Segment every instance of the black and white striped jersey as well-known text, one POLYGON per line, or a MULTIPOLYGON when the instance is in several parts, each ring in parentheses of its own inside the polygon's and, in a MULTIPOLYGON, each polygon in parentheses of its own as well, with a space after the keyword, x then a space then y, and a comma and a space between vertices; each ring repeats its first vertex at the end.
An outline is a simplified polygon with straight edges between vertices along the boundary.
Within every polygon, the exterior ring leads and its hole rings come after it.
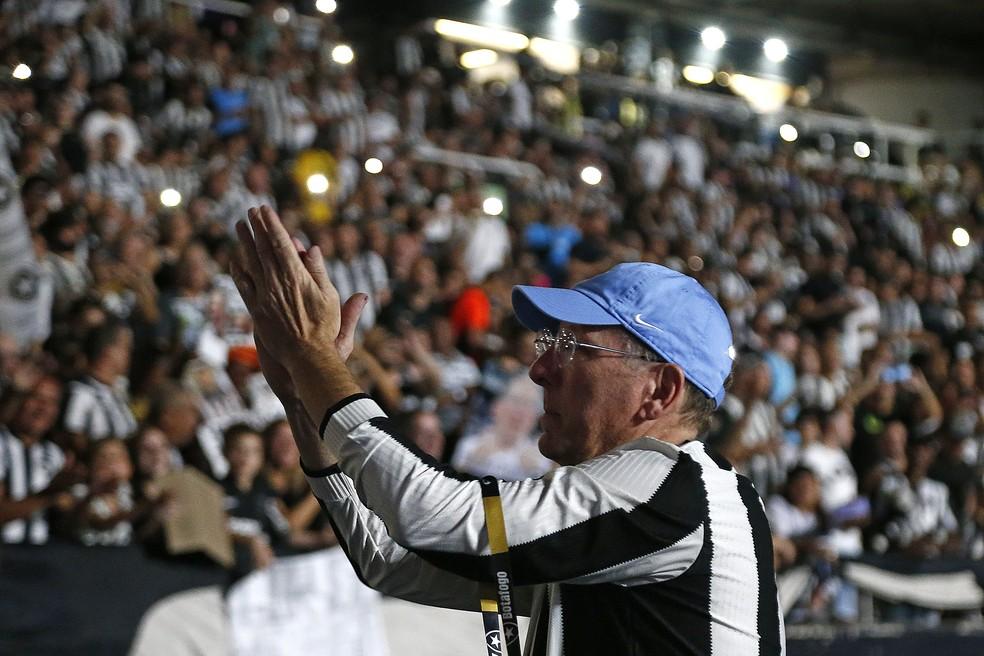
MULTIPOLYGON (((45 440, 27 446, 4 425, 0 425, 0 484, 4 487, 7 500, 18 501, 44 491, 64 466, 65 458, 61 449, 52 442, 45 440)), ((39 510, 26 518, 13 520, 0 525, 0 541, 10 544, 45 544, 48 539, 49 530, 45 511, 39 510)))
MULTIPOLYGON (((537 655, 664 654, 783 655, 784 634, 775 581, 770 530, 761 501, 749 481, 706 453, 699 441, 677 446, 646 436, 577 466, 559 468, 538 479, 499 483, 516 589, 515 609, 532 615, 525 653, 537 655)), ((430 605, 478 611, 480 581, 491 581, 490 554, 479 482, 433 462, 400 437, 374 400, 358 394, 331 408, 320 430, 324 441, 341 457, 338 467, 308 475, 311 485, 330 517, 342 545, 363 581, 387 594, 430 605)))
POLYGON ((83 434, 93 441, 113 437, 124 439, 128 438, 136 431, 137 423, 122 392, 96 380, 90 376, 69 383, 68 396, 63 421, 65 430, 71 433, 83 434))

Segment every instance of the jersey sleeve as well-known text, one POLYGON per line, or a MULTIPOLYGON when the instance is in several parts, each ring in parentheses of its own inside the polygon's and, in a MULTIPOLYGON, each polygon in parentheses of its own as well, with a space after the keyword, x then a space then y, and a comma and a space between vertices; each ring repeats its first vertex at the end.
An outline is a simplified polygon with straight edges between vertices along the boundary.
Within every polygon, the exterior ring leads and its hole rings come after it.
MULTIPOLYGON (((668 580, 687 570, 702 549, 706 514, 699 466, 686 454, 671 445, 651 440, 650 448, 619 449, 581 465, 557 469, 538 479, 499 483, 515 583, 522 585, 552 582, 640 584, 668 580)), ((355 395, 327 413, 321 432, 324 440, 339 456, 339 467, 351 480, 355 495, 379 518, 394 543, 441 569, 475 581, 488 580, 491 572, 491 553, 485 529, 484 511, 479 481, 438 464, 398 435, 377 404, 364 395, 355 395)))

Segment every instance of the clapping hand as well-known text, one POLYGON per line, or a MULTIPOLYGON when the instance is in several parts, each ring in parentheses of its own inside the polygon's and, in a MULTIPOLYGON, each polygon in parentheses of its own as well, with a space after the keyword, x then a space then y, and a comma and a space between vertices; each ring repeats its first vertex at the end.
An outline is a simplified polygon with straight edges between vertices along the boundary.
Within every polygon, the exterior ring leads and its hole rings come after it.
POLYGON ((318 246, 300 255, 272 208, 264 207, 249 210, 249 223, 241 221, 235 225, 240 244, 231 266, 232 276, 254 322, 254 330, 267 351, 278 361, 287 364, 295 359, 308 357, 319 348, 331 347, 339 333, 341 312, 338 294, 325 273, 323 260, 318 246))
POLYGON ((316 246, 306 251, 297 240, 291 240, 276 214, 271 208, 265 206, 249 211, 249 224, 241 221, 236 227, 240 242, 237 254, 231 265, 231 273, 253 319, 256 345, 261 368, 273 391, 283 401, 294 397, 295 391, 287 366, 291 358, 304 357, 310 350, 332 346, 342 361, 346 361, 354 346, 355 327, 369 296, 361 293, 353 294, 340 309, 338 294, 327 274, 320 248, 316 246))

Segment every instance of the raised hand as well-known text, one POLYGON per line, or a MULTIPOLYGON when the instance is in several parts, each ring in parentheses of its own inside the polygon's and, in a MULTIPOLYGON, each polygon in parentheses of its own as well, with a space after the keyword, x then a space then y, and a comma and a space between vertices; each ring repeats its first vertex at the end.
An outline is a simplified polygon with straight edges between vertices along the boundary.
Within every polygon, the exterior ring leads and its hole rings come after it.
POLYGON ((341 309, 337 292, 325 273, 323 259, 318 247, 299 253, 274 211, 266 206, 249 211, 249 222, 239 222, 236 227, 240 245, 231 267, 232 276, 254 322, 254 329, 259 339, 274 358, 288 367, 292 360, 305 358, 320 348, 333 348, 341 326, 341 309))

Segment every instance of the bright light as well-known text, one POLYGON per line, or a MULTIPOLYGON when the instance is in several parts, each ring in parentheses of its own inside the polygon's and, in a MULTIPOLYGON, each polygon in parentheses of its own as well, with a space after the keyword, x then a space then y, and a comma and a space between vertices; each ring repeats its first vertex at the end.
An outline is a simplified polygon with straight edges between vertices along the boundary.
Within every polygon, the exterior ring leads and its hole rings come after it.
POLYGON ((281 25, 288 23, 290 20, 290 11, 287 7, 281 6, 274 10, 272 14, 273 21, 281 25))
POLYGON ((160 201, 163 206, 168 207, 176 207, 182 202, 182 196, 178 190, 171 188, 166 188, 161 191, 160 196, 160 201))
POLYGON ((445 19, 437 19, 434 23, 434 29, 437 34, 450 40, 470 44, 487 47, 506 52, 518 52, 527 48, 530 42, 527 36, 520 33, 505 30, 445 19))
POLYGON ((798 137, 798 130, 792 125, 787 123, 780 126, 779 131, 779 135, 784 141, 791 142, 795 141, 798 137))
POLYGON ((483 212, 488 215, 493 216, 499 216, 503 211, 504 207, 503 203, 499 198, 493 197, 488 197, 483 202, 483 212))
POLYGON ((789 53, 787 45, 783 40, 776 38, 770 38, 763 43, 763 50, 765 55, 770 61, 778 63, 784 61, 787 57, 789 53))
POLYGON ((315 6, 318 11, 325 14, 331 14, 335 12, 337 8, 337 4, 336 0, 316 0, 315 6))
POLYGON ((703 46, 709 50, 715 51, 719 50, 725 45, 727 40, 724 32, 719 28, 715 26, 710 26, 701 31, 700 37, 703 46))
POLYGON ((318 195, 326 193, 330 186, 328 178, 324 174, 316 173, 308 177, 306 183, 307 188, 310 193, 318 195))
POLYGON ((383 164, 381 160, 375 157, 371 157, 366 160, 364 164, 364 168, 368 173, 373 174, 377 174, 381 172, 383 168, 383 164))
POLYGON ((508 6, 511 2, 511 0, 489 0, 491 5, 498 7, 504 7, 508 6))
POLYGON ((354 58, 354 53, 351 47, 345 44, 339 44, 332 49, 331 55, 333 61, 339 64, 346 65, 352 62, 354 58))
POLYGON ((952 232, 951 238, 955 245, 962 248, 968 246, 970 242, 970 236, 967 230, 962 227, 956 227, 952 232))
POLYGON ((786 102, 791 92, 791 86, 784 82, 736 73, 731 75, 729 79, 729 88, 737 95, 745 99, 754 111, 761 113, 772 113, 782 108, 786 102))
POLYGON ((602 181, 602 173, 596 166, 587 166, 582 169, 580 176, 582 181, 592 186, 597 185, 602 181))
POLYGON ((555 72, 567 75, 572 75, 577 73, 580 67, 581 53, 579 48, 573 44, 534 36, 530 41, 528 52, 539 60, 544 67, 555 72))
POLYGON ((462 68, 469 69, 479 68, 495 64, 498 60, 498 55, 494 50, 488 49, 478 49, 464 52, 460 57, 459 62, 462 68))
POLYGON ((853 146, 854 154, 860 158, 866 158, 870 156, 871 152, 870 148, 868 144, 862 141, 856 141, 853 146))
POLYGON ((559 18, 565 21, 572 21, 576 19, 580 10, 580 5, 574 0, 556 0, 553 5, 553 11, 559 18))
POLYGON ((32 74, 31 68, 27 65, 23 63, 19 63, 12 71, 12 76, 16 79, 21 80, 25 80, 30 78, 32 74))
POLYGON ((706 67, 697 65, 687 65, 682 70, 682 74, 685 80, 692 83, 701 85, 708 84, 714 80, 714 72, 710 69, 706 67))

